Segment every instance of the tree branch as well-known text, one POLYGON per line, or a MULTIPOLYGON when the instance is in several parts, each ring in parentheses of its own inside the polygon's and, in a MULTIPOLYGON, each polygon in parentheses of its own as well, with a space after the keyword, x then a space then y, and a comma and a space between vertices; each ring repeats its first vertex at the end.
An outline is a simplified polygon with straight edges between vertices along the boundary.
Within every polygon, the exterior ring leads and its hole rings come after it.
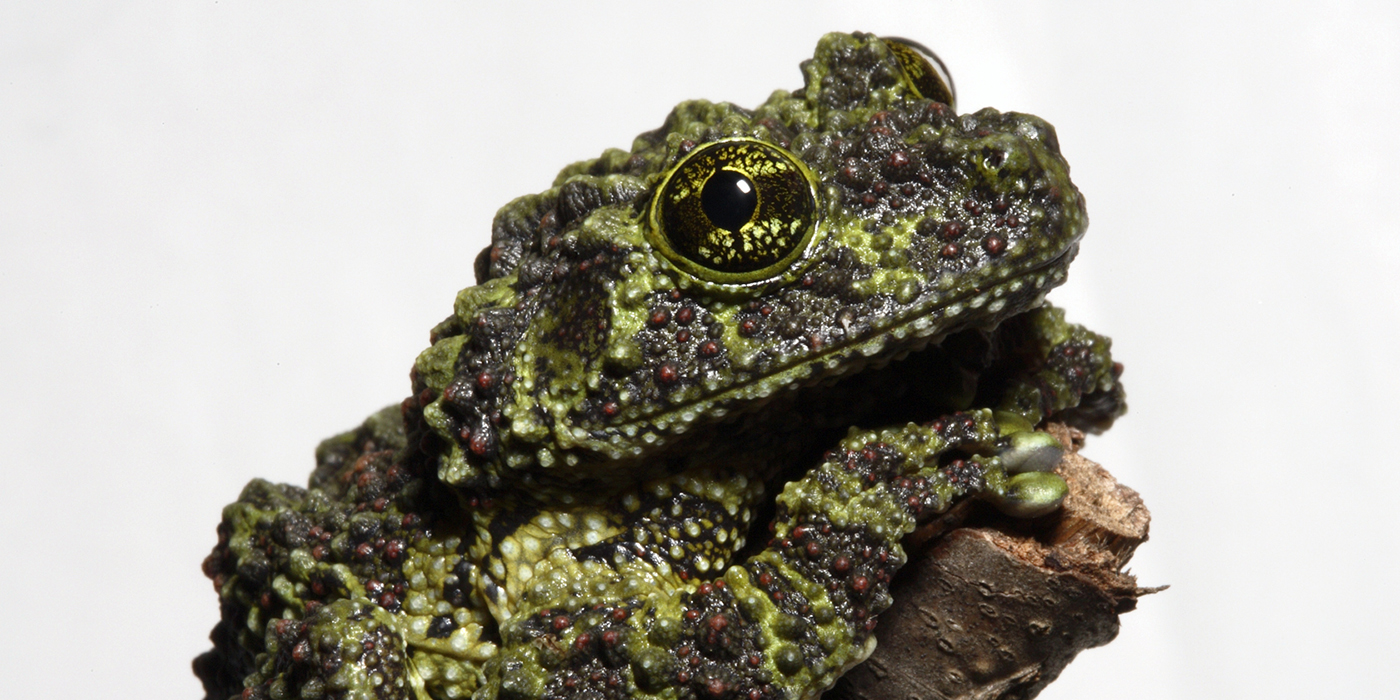
POLYGON ((1059 513, 1030 521, 1014 520, 974 503, 909 536, 910 560, 893 585, 894 606, 882 615, 876 633, 880 646, 866 662, 847 673, 823 700, 1020 700, 1032 698, 1054 680, 1079 651, 1106 644, 1117 636, 1120 614, 1134 609, 1138 597, 1161 590, 1138 588, 1134 577, 1123 571, 1135 548, 1147 539, 1150 516, 1137 492, 1118 483, 1104 468, 1076 454, 1084 435, 1072 428, 1053 423, 1047 429, 1068 447, 1066 455, 1056 469, 1071 489, 1059 513))

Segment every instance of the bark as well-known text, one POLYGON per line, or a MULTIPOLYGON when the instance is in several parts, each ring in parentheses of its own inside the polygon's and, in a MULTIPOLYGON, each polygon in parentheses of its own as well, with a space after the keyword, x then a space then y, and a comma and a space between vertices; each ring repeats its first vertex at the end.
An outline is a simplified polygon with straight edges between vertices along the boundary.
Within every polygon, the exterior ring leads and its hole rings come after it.
POLYGON ((1119 615, 1134 608, 1139 597, 1162 589, 1142 589, 1124 568, 1136 547, 1147 539, 1150 515, 1136 492, 1116 481, 1105 469, 1075 453, 1084 440, 1082 432, 1054 423, 1047 429, 1070 448, 1056 470, 1068 483, 1071 491, 1058 513, 1031 521, 1014 520, 973 504, 909 536, 910 561, 893 584, 894 607, 882 614, 876 634, 880 646, 866 662, 848 672, 822 700, 1020 700, 1035 697, 1082 650, 1109 643, 1118 633, 1119 615))

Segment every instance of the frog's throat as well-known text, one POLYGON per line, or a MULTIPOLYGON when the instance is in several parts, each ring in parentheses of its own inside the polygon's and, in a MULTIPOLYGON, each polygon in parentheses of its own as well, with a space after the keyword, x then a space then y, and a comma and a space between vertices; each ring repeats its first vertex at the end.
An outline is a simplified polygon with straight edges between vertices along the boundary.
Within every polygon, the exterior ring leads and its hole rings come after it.
POLYGON ((756 411, 781 391, 793 390, 883 365, 921 350, 956 331, 975 326, 995 327, 1003 319, 1040 306, 1048 292, 1066 280, 1068 266, 1078 251, 1078 236, 1073 237, 1063 250, 1039 264, 981 287, 972 287, 950 297, 934 294, 884 325, 873 328, 865 338, 835 345, 800 357, 758 379, 676 404, 665 412, 607 428, 613 440, 582 439, 579 444, 604 453, 615 459, 627 456, 624 449, 610 443, 622 441, 619 436, 661 432, 676 436, 686 433, 690 427, 716 422, 731 414, 756 411), (729 410, 734 403, 743 406, 738 412, 729 410))

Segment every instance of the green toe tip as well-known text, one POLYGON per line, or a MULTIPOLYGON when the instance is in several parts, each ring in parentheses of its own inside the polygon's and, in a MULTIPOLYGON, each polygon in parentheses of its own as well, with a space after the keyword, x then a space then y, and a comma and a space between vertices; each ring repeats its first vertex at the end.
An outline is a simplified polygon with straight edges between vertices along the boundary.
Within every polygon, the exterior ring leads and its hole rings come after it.
POLYGON ((1053 473, 1032 471, 1015 475, 1008 480, 1003 493, 990 495, 989 500, 1002 512, 1013 517, 1024 518, 1032 518, 1048 514, 1058 509, 1068 493, 1068 486, 1062 478, 1053 473))

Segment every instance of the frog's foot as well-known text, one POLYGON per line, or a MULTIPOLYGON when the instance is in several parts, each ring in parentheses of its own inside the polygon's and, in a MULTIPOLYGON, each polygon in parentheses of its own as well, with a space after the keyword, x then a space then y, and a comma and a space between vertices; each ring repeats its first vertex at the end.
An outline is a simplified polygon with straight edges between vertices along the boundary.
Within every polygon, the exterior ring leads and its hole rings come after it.
POLYGON ((987 489, 982 497, 1006 515, 1022 518, 1038 517, 1056 511, 1068 492, 1068 487, 1062 478, 1052 472, 1063 456, 1064 448, 1058 439, 1046 432, 1030 428, 1020 416, 1004 412, 997 412, 996 417, 1003 434, 998 446, 997 458, 1008 477, 1004 482, 987 489))
POLYGON ((1001 432, 997 453, 999 465, 1008 476, 1002 483, 990 483, 982 497, 1012 517, 1037 517, 1055 511, 1068 493, 1066 482, 1052 472, 1065 450, 1056 438, 1035 428, 1045 420, 1054 419, 1089 430, 1105 428, 1126 409, 1122 387, 1118 380, 1123 368, 1109 356, 1109 340, 1065 320, 1062 310, 1047 306, 1025 313, 1007 324, 1007 351, 1029 369, 1008 375, 996 390, 995 417, 1001 432))

